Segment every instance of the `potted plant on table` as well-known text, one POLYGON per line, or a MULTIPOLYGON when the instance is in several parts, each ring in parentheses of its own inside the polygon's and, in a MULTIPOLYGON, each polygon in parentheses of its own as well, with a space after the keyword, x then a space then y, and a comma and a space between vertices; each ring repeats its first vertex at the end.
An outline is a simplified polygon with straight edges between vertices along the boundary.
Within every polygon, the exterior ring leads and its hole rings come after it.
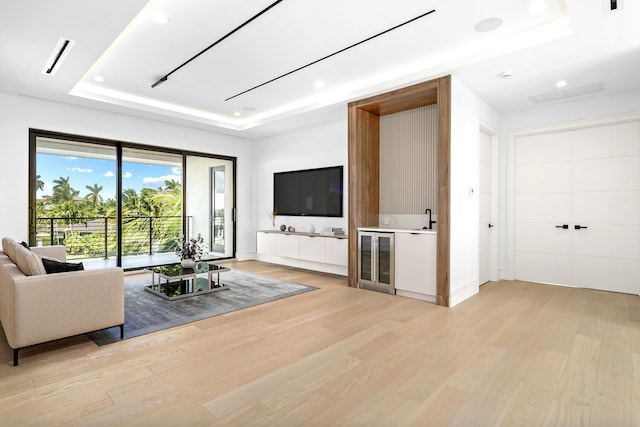
POLYGON ((277 209, 274 208, 274 210, 270 212, 269 213, 268 215, 272 222, 272 227, 275 228, 275 224, 276 220, 278 214, 277 209))
POLYGON ((181 259, 181 264, 183 268, 193 268, 196 261, 202 258, 206 249, 203 237, 199 233, 196 237, 189 238, 183 237, 180 243, 176 245, 175 252, 177 256, 181 259))

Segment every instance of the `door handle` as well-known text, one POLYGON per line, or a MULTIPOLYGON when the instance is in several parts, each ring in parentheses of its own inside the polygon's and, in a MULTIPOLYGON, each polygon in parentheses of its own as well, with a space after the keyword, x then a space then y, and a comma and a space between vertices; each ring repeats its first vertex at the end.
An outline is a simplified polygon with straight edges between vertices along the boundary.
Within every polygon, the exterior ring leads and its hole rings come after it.
POLYGON ((576 225, 574 226, 575 230, 585 229, 589 228, 586 226, 576 225))
POLYGON ((564 224, 560 225, 556 225, 555 228, 567 229, 569 228, 568 224, 564 224))
POLYGON ((492 228, 495 226, 493 224, 489 223, 488 226, 488 228, 492 228))

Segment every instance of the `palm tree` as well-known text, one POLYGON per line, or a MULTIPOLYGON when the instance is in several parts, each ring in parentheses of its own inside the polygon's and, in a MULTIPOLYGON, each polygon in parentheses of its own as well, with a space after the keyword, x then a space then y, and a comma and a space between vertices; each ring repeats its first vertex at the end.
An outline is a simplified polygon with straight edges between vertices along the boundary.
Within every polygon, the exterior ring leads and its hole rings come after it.
POLYGON ((103 197, 99 194, 103 190, 103 186, 99 186, 96 182, 93 186, 86 185, 86 189, 90 192, 84 197, 88 202, 95 207, 98 207, 103 200, 103 197))
POLYGON ((41 175, 37 175, 36 178, 36 191, 40 191, 44 189, 45 184, 44 181, 41 180, 41 175))
POLYGON ((140 215, 140 199, 135 189, 128 188, 122 192, 122 205, 123 215, 128 216, 136 216, 140 215))
POLYGON ((170 192, 175 192, 180 191, 181 187, 181 183, 178 181, 172 179, 170 180, 166 180, 164 181, 165 185, 164 190, 170 192))
POLYGON ((53 190, 53 195, 52 199, 53 203, 57 203, 67 201, 72 201, 78 196, 79 192, 71 187, 69 180, 69 176, 65 178, 61 176, 61 177, 53 181, 54 185, 53 190))

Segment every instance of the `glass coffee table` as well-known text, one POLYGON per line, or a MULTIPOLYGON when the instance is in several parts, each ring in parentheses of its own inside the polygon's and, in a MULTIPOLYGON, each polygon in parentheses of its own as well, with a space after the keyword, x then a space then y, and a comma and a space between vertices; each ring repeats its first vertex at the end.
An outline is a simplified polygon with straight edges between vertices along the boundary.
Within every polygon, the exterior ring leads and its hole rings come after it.
POLYGON ((220 273, 230 271, 227 267, 203 261, 197 261, 193 268, 183 268, 180 263, 145 268, 144 271, 151 274, 151 284, 145 286, 145 290, 168 300, 173 300, 215 292, 229 289, 229 286, 222 284, 220 280, 220 273), (207 273, 207 279, 202 278, 198 278, 198 274, 207 273), (215 273, 216 279, 212 279, 215 273))

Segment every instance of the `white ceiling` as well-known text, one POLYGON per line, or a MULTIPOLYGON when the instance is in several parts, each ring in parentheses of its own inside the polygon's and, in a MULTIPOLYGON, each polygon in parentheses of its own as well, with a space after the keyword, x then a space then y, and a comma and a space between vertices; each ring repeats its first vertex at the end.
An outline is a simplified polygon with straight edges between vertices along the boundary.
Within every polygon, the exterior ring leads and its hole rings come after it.
POLYGON ((608 11, 610 0, 407 0, 392 2, 385 0, 193 0, 114 0, 107 2, 79 0, 4 0, 0 20, 0 92, 36 97, 190 125, 242 136, 257 136, 309 121, 344 113, 345 102, 451 73, 500 112, 518 111, 564 101, 568 98, 536 104, 532 96, 556 97, 602 81, 602 91, 581 98, 640 89, 640 2, 618 0, 620 11, 608 11), (74 42, 53 76, 41 73, 61 36, 74 42), (153 89, 153 83, 272 4, 271 8, 178 70, 153 89), (492 32, 476 32, 473 25, 488 18, 500 18, 504 24, 492 32), (165 12, 170 22, 161 25, 153 19, 156 12, 165 12), (363 41, 416 17, 414 21, 368 40, 363 41), (543 10, 530 14, 531 5, 543 2, 543 10), (563 90, 554 86, 561 78, 569 83, 563 90), (497 76, 508 70, 514 76, 504 80, 497 76), (316 81, 324 81, 324 88, 315 88, 316 81), (94 77, 103 76, 104 82, 95 82, 94 77))

